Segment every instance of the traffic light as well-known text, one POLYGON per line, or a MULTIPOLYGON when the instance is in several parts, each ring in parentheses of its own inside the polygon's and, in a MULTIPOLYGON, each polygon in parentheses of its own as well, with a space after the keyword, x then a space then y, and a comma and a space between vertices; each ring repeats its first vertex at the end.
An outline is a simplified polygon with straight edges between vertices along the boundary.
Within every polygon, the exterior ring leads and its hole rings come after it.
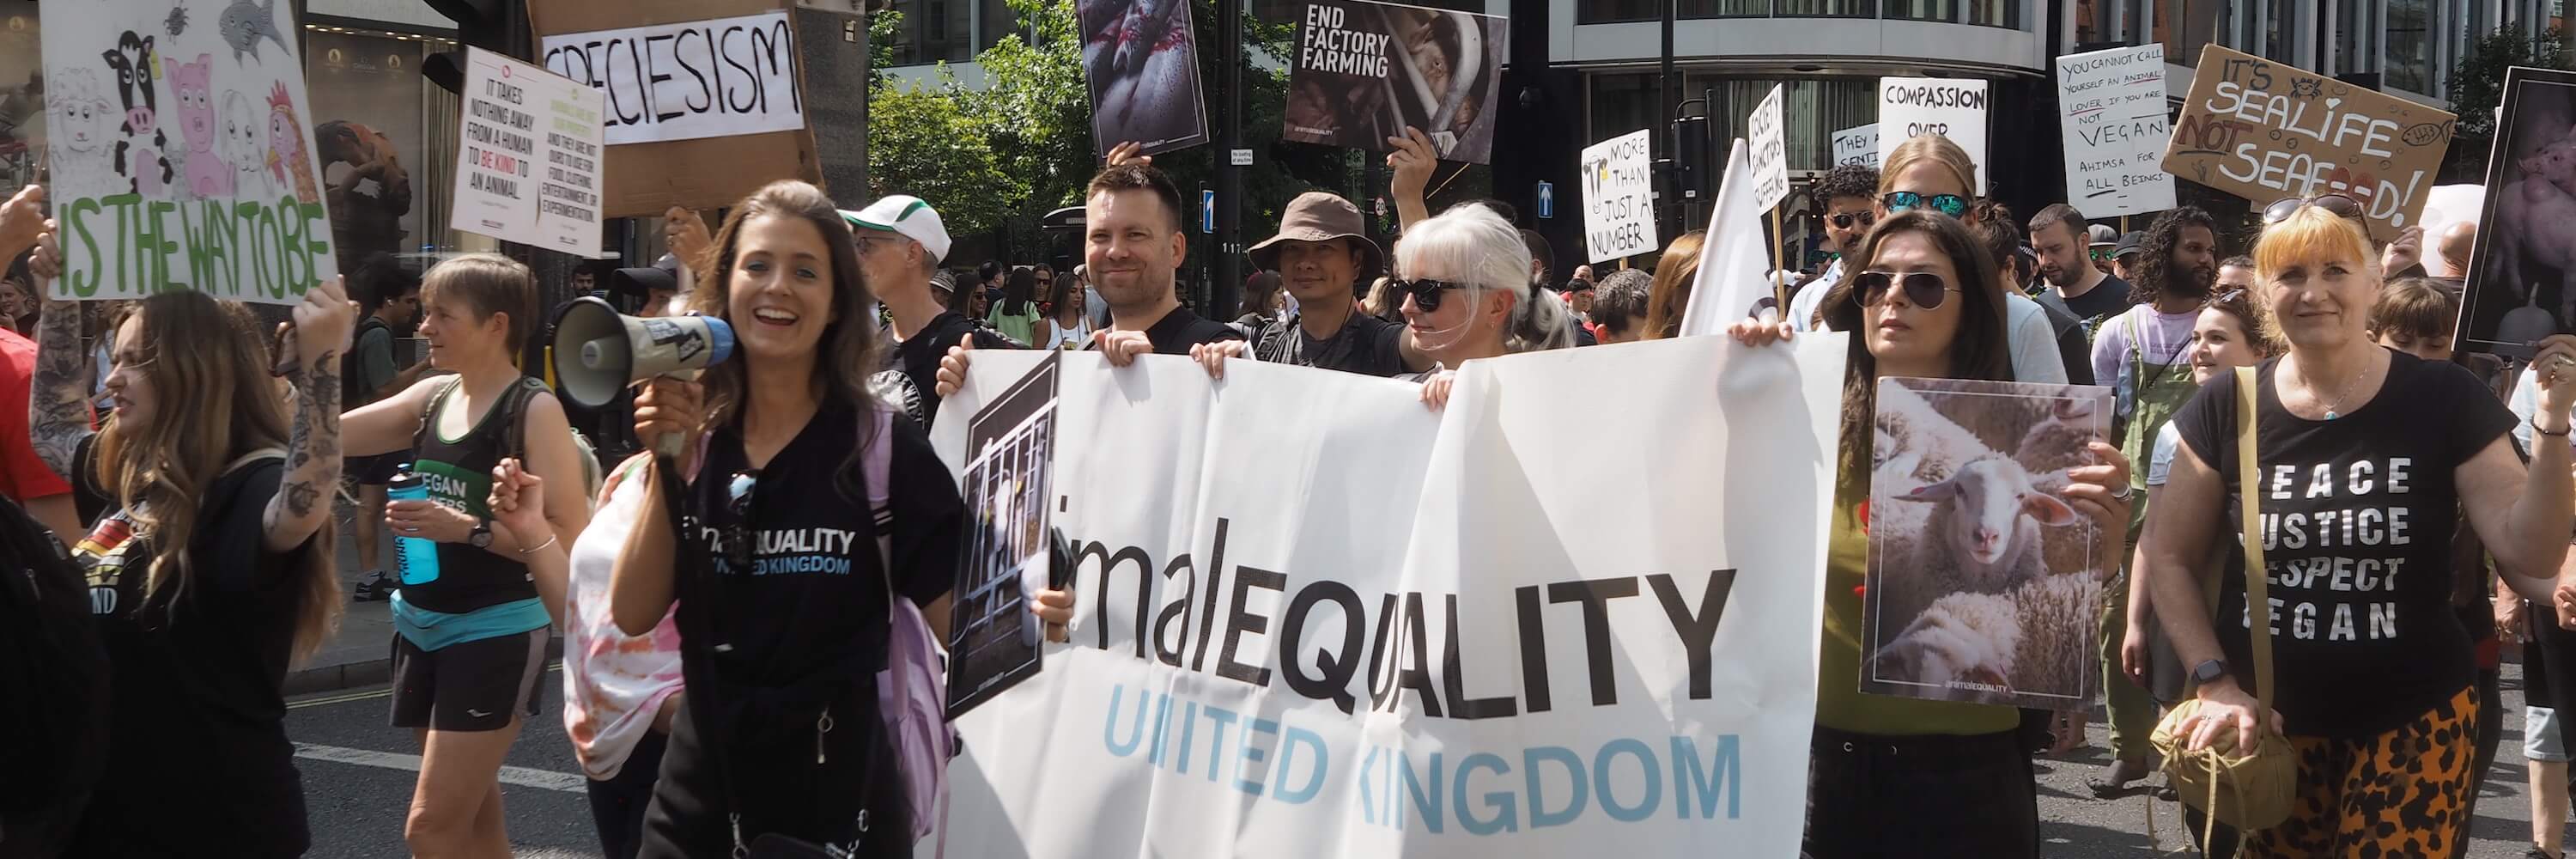
MULTIPOLYGON (((460 43, 524 60, 533 60, 533 39, 530 33, 525 0, 426 0, 429 7, 456 22, 460 43)), ((456 50, 429 55, 422 65, 423 75, 433 83, 453 93, 461 91, 466 63, 463 47, 456 50)))

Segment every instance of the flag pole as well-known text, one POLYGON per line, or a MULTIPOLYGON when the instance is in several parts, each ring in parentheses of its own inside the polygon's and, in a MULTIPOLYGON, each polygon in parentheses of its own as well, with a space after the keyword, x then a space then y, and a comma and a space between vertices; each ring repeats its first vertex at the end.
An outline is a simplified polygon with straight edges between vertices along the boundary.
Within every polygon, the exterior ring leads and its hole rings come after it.
POLYGON ((1777 314, 1783 320, 1787 319, 1789 297, 1786 284, 1781 281, 1780 248, 1785 236, 1782 224, 1781 206, 1776 205, 1771 209, 1772 239, 1769 243, 1772 263, 1772 270, 1765 275, 1773 282, 1777 314))

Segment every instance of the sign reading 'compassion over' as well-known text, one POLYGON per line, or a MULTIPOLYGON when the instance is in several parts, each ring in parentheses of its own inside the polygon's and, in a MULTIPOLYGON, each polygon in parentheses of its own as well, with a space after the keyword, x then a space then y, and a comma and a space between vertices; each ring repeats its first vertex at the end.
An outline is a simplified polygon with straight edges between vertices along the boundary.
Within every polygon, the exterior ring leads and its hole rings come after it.
MULTIPOLYGON (((1077 608, 1070 645, 1050 645, 1047 670, 959 718, 965 752, 950 765, 948 855, 1081 857, 1616 856, 1795 855, 1802 825, 1820 636, 1822 555, 1845 341, 1830 335, 1756 351, 1717 337, 1672 339, 1621 350, 1565 350, 1467 364, 1443 413, 1420 408, 1418 385, 1280 365, 1233 362, 1220 383, 1186 360, 1149 356, 1118 370, 1087 354, 1063 356, 1053 501, 1073 562, 1077 608), (1608 465, 1551 455, 1545 441, 1576 433, 1620 449, 1655 449, 1657 457, 1608 465), (1600 409, 1564 410, 1545 391, 1605 396, 1600 409), (1248 455, 1294 468, 1221 468, 1248 455), (1670 480, 1672 474, 1725 475, 1724 482, 1670 480)), ((937 424, 943 456, 958 457, 977 391, 1000 393, 1029 363, 990 352, 937 424)))
POLYGON ((2162 166, 2171 173, 2233 193, 2261 206, 2280 199, 2342 194, 2362 204, 2373 238, 2386 242, 2407 226, 2416 224, 2454 130, 2454 114, 2212 44, 2204 50, 2162 166))
POLYGON ((549 70, 604 91, 606 138, 610 145, 705 138, 804 129, 806 124, 797 84, 795 52, 787 13, 783 10, 754 15, 612 30, 548 35, 542 39, 543 65, 549 70))
POLYGON ((1879 79, 1879 154, 1882 161, 1900 145, 1918 136, 1941 135, 1960 147, 1978 167, 1975 194, 1983 194, 1988 184, 1987 126, 1990 103, 1989 81, 1979 80, 1886 77, 1879 79))

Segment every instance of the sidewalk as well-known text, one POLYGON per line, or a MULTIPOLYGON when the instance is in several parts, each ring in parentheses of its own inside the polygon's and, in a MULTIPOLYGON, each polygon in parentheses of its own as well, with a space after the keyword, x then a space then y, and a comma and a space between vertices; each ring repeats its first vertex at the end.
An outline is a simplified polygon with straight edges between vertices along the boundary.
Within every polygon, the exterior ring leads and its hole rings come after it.
MULTIPOLYGON (((388 683, 393 629, 387 601, 359 603, 349 600, 348 592, 368 575, 358 564, 355 541, 344 533, 339 536, 335 554, 346 608, 335 635, 309 660, 290 668, 283 687, 288 697, 388 683)), ((380 535, 380 562, 391 568, 395 557, 390 536, 380 535)), ((560 659, 562 639, 558 633, 549 644, 548 660, 560 659)))

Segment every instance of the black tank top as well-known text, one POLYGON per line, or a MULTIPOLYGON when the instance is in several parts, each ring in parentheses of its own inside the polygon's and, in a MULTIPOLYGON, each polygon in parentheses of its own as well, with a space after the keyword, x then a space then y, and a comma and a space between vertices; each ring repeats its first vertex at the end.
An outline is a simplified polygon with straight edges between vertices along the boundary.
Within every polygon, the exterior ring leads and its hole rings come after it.
MULTIPOLYGON (((522 403, 543 385, 533 378, 521 377, 460 440, 446 439, 438 430, 442 411, 458 407, 459 381, 452 381, 434 397, 412 447, 413 470, 423 478, 431 500, 486 521, 492 517, 487 502, 491 488, 491 474, 513 436, 512 423, 522 419, 522 403)), ((402 586, 403 601, 416 608, 454 614, 539 596, 524 564, 461 542, 437 544, 439 575, 433 582, 402 586)))

